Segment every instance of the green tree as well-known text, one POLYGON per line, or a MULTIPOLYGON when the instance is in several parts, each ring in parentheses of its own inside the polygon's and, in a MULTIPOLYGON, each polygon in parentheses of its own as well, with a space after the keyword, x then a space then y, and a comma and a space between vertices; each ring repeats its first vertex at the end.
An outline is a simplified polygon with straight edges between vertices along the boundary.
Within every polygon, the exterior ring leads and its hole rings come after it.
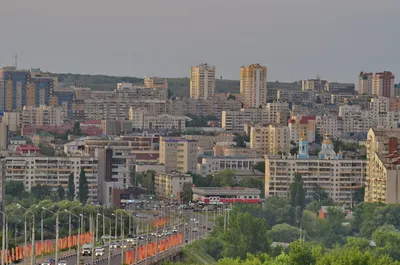
POLYGON ((80 135, 82 134, 80 126, 80 122, 79 121, 75 121, 74 126, 72 131, 73 135, 80 135))
POLYGON ((183 184, 182 191, 182 198, 185 204, 191 201, 193 196, 193 194, 192 190, 193 184, 191 183, 186 182, 183 184))
POLYGON ((312 249, 311 245, 307 243, 303 243, 299 241, 297 241, 290 244, 290 250, 288 255, 289 257, 290 263, 288 264, 295 265, 306 265, 304 264, 311 265, 316 264, 316 259, 313 255, 312 249))
POLYGON ((212 182, 212 186, 221 187, 231 187, 235 185, 236 184, 235 175, 235 171, 229 169, 225 169, 225 170, 219 172, 214 175, 212 182))
POLYGON ((272 228, 268 233, 268 234, 272 241, 277 242, 291 243, 292 242, 298 239, 299 239, 300 233, 299 229, 286 223, 282 223, 284 224, 278 224, 272 227, 272 228))
POLYGON ((377 251, 379 255, 388 255, 394 259, 396 260, 400 260, 400 248, 399 250, 400 242, 400 232, 392 225, 387 225, 380 227, 372 234, 372 238, 376 244, 377 249, 375 250, 377 251))
POLYGON ((5 194, 8 195, 21 198, 22 195, 24 191, 25 191, 23 182, 17 181, 7 181, 5 187, 5 194))
POLYGON ((68 180, 68 187, 67 194, 67 198, 69 201, 73 201, 75 198, 75 188, 74 177, 73 173, 70 173, 68 180))
POLYGON ((294 179, 290 186, 290 195, 291 203, 292 207, 297 207, 298 205, 302 211, 305 207, 306 205, 305 194, 305 190, 303 186, 303 182, 302 177, 300 173, 296 172, 295 174, 294 172, 294 179))
POLYGON ((65 191, 64 187, 63 187, 60 185, 57 190, 57 193, 59 200, 64 200, 65 196, 65 191))
POLYGON ((231 214, 228 227, 221 237, 224 247, 222 253, 224 257, 238 257, 245 258, 247 253, 264 253, 269 251, 271 241, 268 237, 268 230, 265 221, 261 218, 257 218, 248 213, 238 213, 236 214, 231 214))
POLYGON ((89 192, 88 183, 85 173, 85 172, 82 167, 80 172, 79 181, 79 189, 78 193, 79 201, 84 205, 85 205, 88 199, 89 192))
POLYGON ((265 162, 263 161, 264 162, 259 162, 253 166, 253 169, 257 170, 263 173, 265 173, 265 162))
POLYGON ((51 194, 51 188, 47 186, 39 184, 31 188, 31 194, 33 195, 40 200, 42 200, 50 196, 51 194))

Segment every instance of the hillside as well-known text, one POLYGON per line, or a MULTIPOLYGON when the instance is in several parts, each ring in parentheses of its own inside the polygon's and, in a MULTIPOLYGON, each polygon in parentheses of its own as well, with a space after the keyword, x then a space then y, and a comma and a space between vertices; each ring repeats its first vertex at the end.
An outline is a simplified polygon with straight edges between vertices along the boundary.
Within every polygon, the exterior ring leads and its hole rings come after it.
MULTIPOLYGON (((140 85, 143 84, 143 78, 130 77, 126 76, 118 77, 119 76, 96 75, 90 75, 72 74, 55 74, 59 79, 59 86, 62 87, 77 85, 89 87, 95 90, 113 90, 118 82, 128 82, 140 85)), ((175 96, 189 96, 189 78, 166 78, 168 81, 169 88, 175 96)), ((238 93, 240 87, 239 80, 216 79, 216 92, 221 93, 225 92, 238 93)), ((268 82, 268 88, 275 88, 279 87, 285 89, 300 89, 300 86, 296 83, 286 83, 268 82)))

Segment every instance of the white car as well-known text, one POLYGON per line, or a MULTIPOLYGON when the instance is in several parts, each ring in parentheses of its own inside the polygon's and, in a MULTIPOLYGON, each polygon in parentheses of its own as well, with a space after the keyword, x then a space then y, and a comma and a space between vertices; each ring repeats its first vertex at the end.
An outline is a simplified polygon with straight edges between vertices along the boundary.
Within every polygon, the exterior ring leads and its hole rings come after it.
POLYGON ((118 247, 116 243, 111 243, 110 245, 110 249, 117 249, 117 247, 118 247))
POLYGON ((60 260, 58 263, 58 265, 67 265, 67 261, 65 260, 60 260))
POLYGON ((98 257, 102 257, 104 254, 104 252, 102 248, 96 248, 95 251, 95 256, 98 257))

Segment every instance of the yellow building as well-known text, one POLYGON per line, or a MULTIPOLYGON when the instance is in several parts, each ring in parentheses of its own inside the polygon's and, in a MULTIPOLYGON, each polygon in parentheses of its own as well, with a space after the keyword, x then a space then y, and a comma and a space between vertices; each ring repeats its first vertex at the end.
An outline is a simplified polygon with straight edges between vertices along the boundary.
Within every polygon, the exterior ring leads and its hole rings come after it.
POLYGON ((365 202, 400 203, 400 155, 398 154, 399 144, 400 128, 391 128, 383 129, 371 128, 368 133, 366 146, 367 152, 367 169, 365 195, 365 202))
POLYGON ((257 125, 250 128, 250 148, 255 150, 257 153, 261 154, 276 155, 280 153, 289 154, 290 150, 290 131, 288 126, 276 125, 269 124, 265 126, 261 125, 257 125))
POLYGON ((168 89, 168 84, 167 79, 156 77, 149 77, 145 76, 144 79, 144 86, 147 88, 155 88, 168 89))
POLYGON ((155 190, 156 196, 165 199, 170 199, 179 200, 181 196, 181 192, 183 191, 183 187, 185 183, 192 183, 193 179, 189 174, 175 173, 177 172, 169 173, 157 172, 154 182, 155 186, 155 190))
POLYGON ((194 99, 214 99, 215 91, 215 67, 207 64, 201 64, 195 67, 191 67, 190 86, 190 97, 194 99))
POLYGON ((248 67, 242 66, 240 70, 240 92, 242 101, 246 107, 253 107, 257 108, 261 105, 265 104, 267 100, 267 68, 258 64, 253 64, 248 67))
POLYGON ((160 140, 160 164, 164 165, 167 173, 175 171, 183 173, 192 172, 196 172, 197 168, 198 145, 196 140, 191 140, 179 138, 161 137, 160 140))

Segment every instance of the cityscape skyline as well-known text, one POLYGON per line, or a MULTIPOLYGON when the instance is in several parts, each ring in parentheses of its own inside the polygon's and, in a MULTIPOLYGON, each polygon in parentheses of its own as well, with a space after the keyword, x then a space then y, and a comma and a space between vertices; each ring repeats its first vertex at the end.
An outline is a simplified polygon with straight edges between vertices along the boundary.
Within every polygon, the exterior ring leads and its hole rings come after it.
POLYGON ((326 2, 308 0, 298 4, 294 1, 255 1, 251 3, 233 0, 228 8, 224 3, 205 2, 159 1, 135 3, 120 1, 119 6, 102 0, 95 13, 91 11, 95 1, 78 2, 73 1, 67 4, 41 0, 33 3, 4 2, 0 14, 0 22, 5 25, 19 16, 12 28, 4 27, 4 34, 10 37, 3 39, 0 54, 0 65, 12 65, 14 53, 19 55, 20 68, 39 67, 44 70, 61 73, 79 73, 135 76, 190 77, 189 67, 204 62, 216 66, 216 78, 222 76, 226 79, 239 79, 241 65, 259 63, 269 68, 269 81, 278 80, 288 82, 314 77, 318 74, 325 79, 343 82, 357 82, 356 77, 360 71, 378 72, 388 70, 396 73, 400 71, 393 55, 396 51, 396 39, 399 34, 397 27, 387 27, 396 24, 395 10, 400 6, 400 2, 386 1, 385 5, 379 5, 372 1, 353 1, 342 8, 344 1, 326 2), (54 36, 50 46, 47 38, 48 35, 54 36), (36 40, 27 42, 27 38, 36 40))

